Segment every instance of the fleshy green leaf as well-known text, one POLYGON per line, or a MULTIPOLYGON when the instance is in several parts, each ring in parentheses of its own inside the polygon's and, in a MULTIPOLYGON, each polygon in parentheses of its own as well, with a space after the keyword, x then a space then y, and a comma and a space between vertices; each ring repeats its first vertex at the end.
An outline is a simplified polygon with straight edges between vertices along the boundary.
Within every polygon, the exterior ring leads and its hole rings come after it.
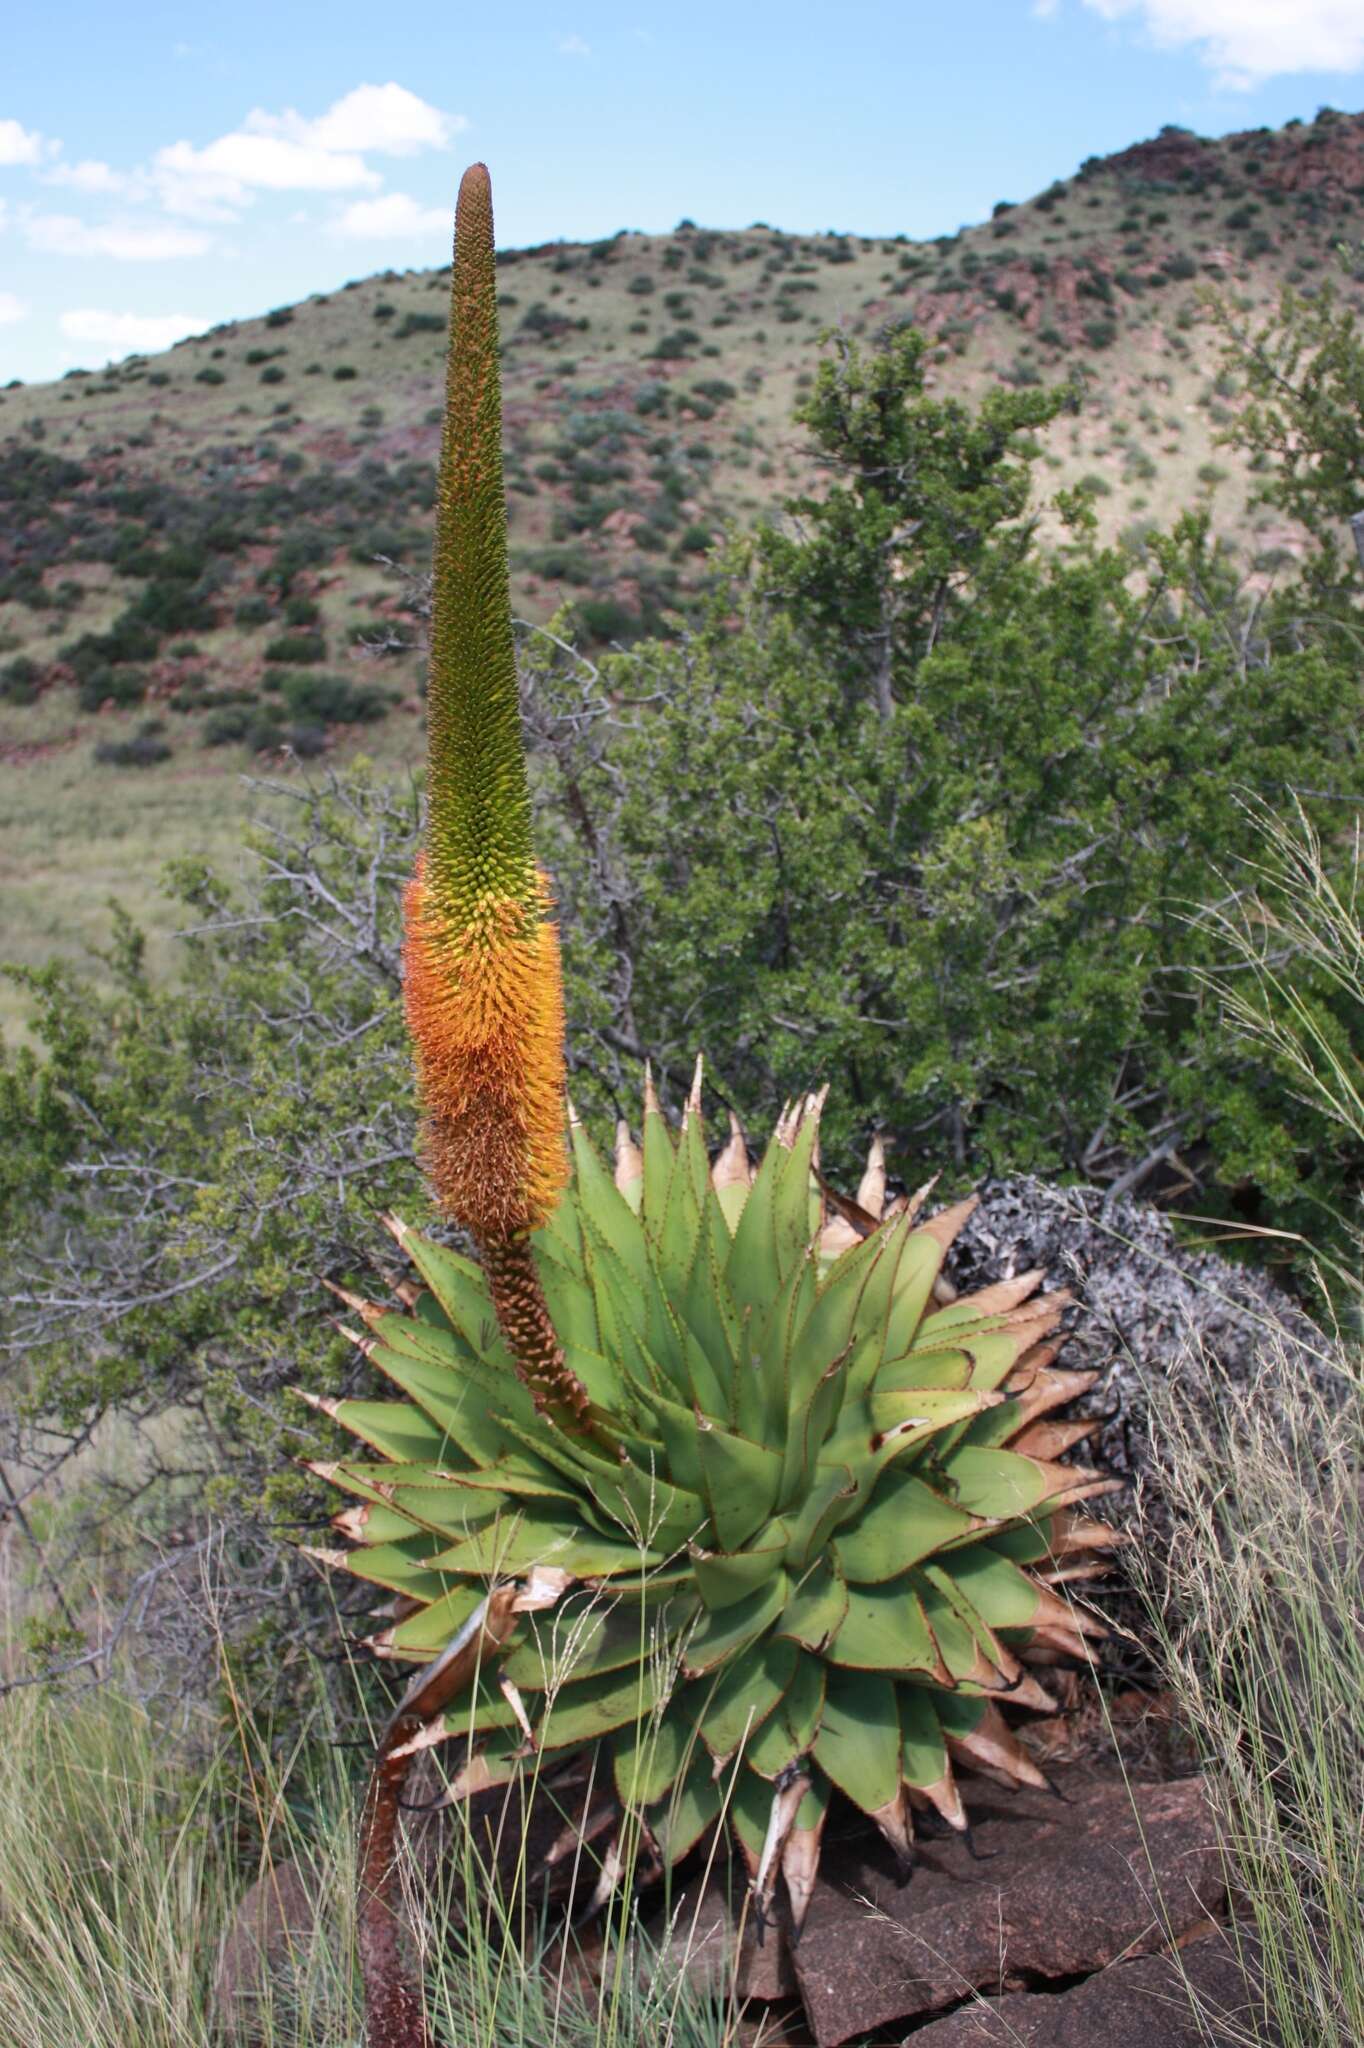
POLYGON ((684 1648, 683 1662, 688 1674, 699 1677, 715 1669, 765 1634, 781 1613, 786 1603, 788 1584, 785 1572, 780 1572, 746 1598, 724 1608, 703 1613, 684 1648))
POLYGON ((871 1500, 855 1521, 844 1524, 837 1533, 837 1552, 841 1568, 850 1583, 873 1583, 890 1579, 977 1526, 974 1518, 933 1491, 921 1478, 892 1469, 880 1478, 871 1500))
POLYGON ((987 1449, 964 1445, 955 1449, 943 1463, 943 1475, 949 1497, 966 1512, 1004 1521, 1026 1514, 1044 1500, 1049 1490, 1047 1476, 1033 1459, 1002 1449, 987 1449))
POLYGON ((832 1669, 829 1673, 822 1721, 814 1746, 814 1756, 821 1769, 863 1812, 872 1813, 895 1801, 900 1790, 902 1750, 895 1686, 889 1678, 832 1669))
POLYGON ((695 1743, 695 1733, 691 1717, 680 1701, 674 1701, 662 1712, 622 1726, 612 1738, 614 1780, 619 1797, 628 1811, 656 1804, 670 1793, 695 1743))
POLYGON ((937 1646, 917 1590, 910 1579, 899 1579, 884 1585, 849 1587, 847 1612, 825 1654, 839 1666, 906 1674, 912 1672, 932 1673, 939 1668, 937 1646))
POLYGON ((818 1651, 839 1631, 848 1611, 849 1589, 834 1564, 823 1558, 807 1574, 788 1602, 778 1625, 778 1633, 790 1637, 807 1649, 818 1651))
POLYGON ((735 1604, 759 1588, 783 1566, 787 1547, 787 1533, 784 1525, 778 1521, 762 1533, 762 1542, 749 1549, 731 1553, 692 1552, 692 1564, 697 1587, 706 1606, 712 1609, 721 1609, 735 1604))
POLYGON ((799 1654, 795 1643, 787 1639, 770 1637, 735 1659, 717 1676, 711 1696, 701 1711, 700 1734, 707 1747, 718 1759, 729 1758, 777 1707, 791 1681, 799 1654))
POLYGON ((719 1546, 726 1551, 738 1550, 770 1515, 776 1503, 781 1476, 781 1457, 765 1446, 734 1435, 711 1422, 701 1422, 697 1437, 705 1499, 719 1546))

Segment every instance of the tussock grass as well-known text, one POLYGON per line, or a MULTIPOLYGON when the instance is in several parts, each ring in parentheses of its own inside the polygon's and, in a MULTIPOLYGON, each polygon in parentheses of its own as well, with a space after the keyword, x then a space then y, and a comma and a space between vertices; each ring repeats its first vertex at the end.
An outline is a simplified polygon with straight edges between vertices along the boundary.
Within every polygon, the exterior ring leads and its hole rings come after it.
MULTIPOLYGON (((361 1792, 342 1749, 328 1748, 319 1726, 286 1754, 242 1719, 231 1741, 205 1764, 174 1756, 152 1720, 110 1685, 65 1698, 42 1687, 15 1693, 0 1708, 0 2010, 5 2048, 216 2048, 230 2040, 262 2048, 363 2048, 363 2004, 355 1956, 356 1826, 361 1792), (235 2034, 225 2033, 213 1990, 223 1939, 248 1884, 293 1859, 311 1906, 270 1968, 250 1972, 235 2011, 250 2023, 235 2034)), ((482 1843, 458 1816, 436 1881, 424 1888, 413 1859, 404 1875, 436 2040, 457 2048, 721 2048, 734 2039, 735 2008, 723 1985, 704 1998, 675 1967, 661 1967, 634 1924, 627 1873, 609 1929, 625 1959, 599 1997, 577 1965, 576 1943, 537 1910, 524 1861, 501 1891, 490 1882, 482 1843), (479 1902, 473 1913, 452 1912, 455 1896, 479 1902)))
MULTIPOLYGON (((1145 1588, 1167 1679, 1203 1754, 1235 1886, 1248 1918, 1236 1929, 1261 1992, 1251 2029, 1234 2033, 1212 2013, 1201 2014, 1211 2036, 1295 2048, 1355 2048, 1364 2038, 1364 1373, 1357 1321, 1364 1302, 1364 1237, 1359 1237, 1356 1269, 1332 1268, 1330 1289, 1347 1325, 1335 1369, 1310 1383, 1267 1336, 1259 1374, 1249 1385, 1222 1384, 1210 1409, 1180 1407, 1167 1385, 1151 1388, 1156 1467, 1175 1530, 1166 1566, 1146 1569, 1145 1588)), ((1364 1134, 1364 1093, 1359 1062, 1338 1024, 1305 994, 1291 963, 1306 959, 1359 1021, 1364 1021, 1364 937, 1359 836, 1343 882, 1334 878, 1318 841, 1302 818, 1280 820, 1265 812, 1263 864, 1237 918, 1222 921, 1235 971, 1219 983, 1228 1023, 1293 1075, 1304 1095, 1357 1137, 1364 1134)))

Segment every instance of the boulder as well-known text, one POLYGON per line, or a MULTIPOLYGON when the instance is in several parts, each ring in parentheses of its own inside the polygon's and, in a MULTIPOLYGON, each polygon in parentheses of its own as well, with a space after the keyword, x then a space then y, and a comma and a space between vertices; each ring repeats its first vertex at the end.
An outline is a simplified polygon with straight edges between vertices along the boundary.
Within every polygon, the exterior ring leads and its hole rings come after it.
POLYGON ((214 1983, 212 2004, 218 2031, 227 2042, 246 2044, 261 2037, 263 2001, 278 1994, 302 1967, 318 1935, 321 1908, 316 1878, 291 1857, 273 1866, 252 1884, 239 1903, 222 1941, 214 1983))
MULTIPOLYGON (((1152 1464, 1147 1383, 1176 1375, 1192 1402, 1209 1399, 1221 1374, 1238 1384, 1252 1382, 1272 1340, 1297 1372, 1324 1387, 1336 1380, 1336 1348, 1300 1305, 1262 1271, 1180 1243, 1170 1219, 1151 1206, 1086 1187, 1063 1188, 1023 1175, 984 1183, 979 1207, 958 1237, 947 1260, 946 1276, 961 1293, 1035 1268, 1045 1271, 1047 1288, 1066 1287, 1076 1297, 1064 1320, 1068 1338, 1061 1362, 1068 1368, 1097 1371, 1101 1377, 1075 1410, 1100 1418, 1101 1427, 1082 1455, 1130 1482, 1141 1477, 1156 1524, 1160 1526, 1159 1473, 1152 1464)), ((1110 1506, 1120 1516, 1125 1510, 1121 1495, 1110 1506)))
POLYGON ((1226 1933, 1219 1930, 1170 1953, 1115 1963, 1066 1990, 1046 1993, 1018 1992, 973 2001, 907 2037, 905 2048, 1024 2048, 1170 2048, 1240 2047, 1249 2040, 1269 2040, 1238 1950, 1226 1933), (1201 2026, 1194 2006, 1208 2024, 1201 2026))
POLYGON ((971 1842, 956 1836, 921 1844, 918 1866, 907 1884, 899 1882, 890 1852, 863 1830, 829 1845, 793 1960, 817 2048, 830 2048, 883 2028, 955 2007, 975 1992, 996 1995, 1041 1983, 1064 1984, 1163 1947, 1210 1922, 1224 1907, 1225 1887, 1212 1817, 1198 1778, 1141 1785, 1076 1769, 1058 1775, 1059 1796, 979 1788, 969 1803, 976 1821, 971 1842))

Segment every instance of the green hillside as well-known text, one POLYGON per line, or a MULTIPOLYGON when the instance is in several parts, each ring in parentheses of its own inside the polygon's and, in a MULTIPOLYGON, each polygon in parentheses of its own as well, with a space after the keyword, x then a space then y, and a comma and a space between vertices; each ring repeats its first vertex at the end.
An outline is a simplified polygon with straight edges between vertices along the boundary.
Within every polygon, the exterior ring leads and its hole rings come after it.
MULTIPOLYGON (((515 601, 535 621, 572 599, 585 641, 629 640, 685 611, 705 584, 707 549, 729 520, 747 523, 817 477, 791 410, 813 376, 819 332, 832 327, 866 339, 907 320, 932 334, 938 392, 1080 379, 1078 405, 1045 436, 1047 475, 1092 494, 1104 529, 1115 535, 1204 499, 1262 567, 1296 544, 1292 530, 1247 506, 1250 478, 1217 437, 1233 416, 1205 287, 1250 316, 1289 282, 1308 289, 1364 238, 1364 117, 1325 113, 1312 123, 1206 141, 1172 128, 960 233, 932 241, 680 226, 670 235, 505 251, 501 258, 507 457, 515 601)), ((386 273, 97 373, 0 392, 0 872, 9 958, 75 951, 101 928, 113 892, 160 929, 155 871, 168 854, 224 851, 236 842, 244 771, 362 749, 385 762, 419 758, 420 660, 402 572, 422 570, 429 542, 449 271, 386 273)))

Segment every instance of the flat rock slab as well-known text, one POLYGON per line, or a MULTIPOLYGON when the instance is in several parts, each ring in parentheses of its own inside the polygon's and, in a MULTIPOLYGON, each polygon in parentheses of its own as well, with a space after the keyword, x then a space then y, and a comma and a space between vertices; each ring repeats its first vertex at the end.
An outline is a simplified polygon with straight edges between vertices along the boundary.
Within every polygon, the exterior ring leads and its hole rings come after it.
POLYGON ((1208 2048, 1209 2040, 1230 2044, 1265 2038, 1240 1962, 1228 1938, 1219 1934, 1185 1946, 1177 1958, 1158 1954, 1112 1965, 1069 1990, 1052 1994, 1020 1992, 978 2001, 907 2036, 906 2048, 1208 2048), (1196 2003, 1210 2029, 1203 2030, 1193 2010, 1196 2003))
POLYGON ((977 1792, 968 1803, 976 1816, 974 1861, 960 1838, 924 1842, 912 1881, 900 1887, 889 1854, 862 1836, 840 1847, 830 1843, 794 1959, 800 1990, 819 2048, 833 2048, 862 2034, 958 2005, 974 1991, 998 1994, 1042 1980, 1083 1977, 1123 1959, 1161 1949, 1221 1911, 1225 1894, 1213 1823, 1199 1779, 1131 1786, 1072 1773, 1058 1780, 1067 1804, 1033 1792, 977 1792))

